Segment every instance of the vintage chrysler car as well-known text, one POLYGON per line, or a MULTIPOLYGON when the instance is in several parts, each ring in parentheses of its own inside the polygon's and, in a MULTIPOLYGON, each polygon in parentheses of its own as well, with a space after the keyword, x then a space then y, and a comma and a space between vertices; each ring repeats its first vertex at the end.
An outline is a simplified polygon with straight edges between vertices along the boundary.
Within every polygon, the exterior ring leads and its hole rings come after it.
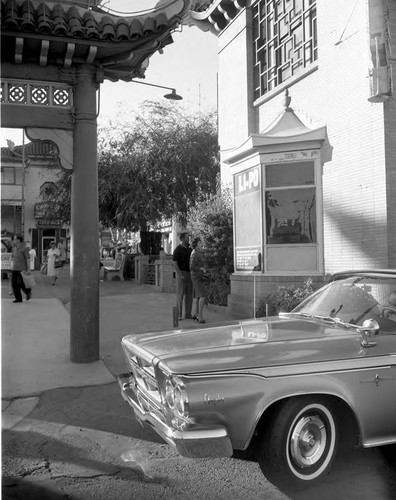
POLYGON ((230 457, 235 450, 246 450, 253 441, 257 445, 257 459, 264 474, 273 484, 285 488, 303 487, 319 480, 327 473, 336 454, 337 446, 345 437, 344 433, 356 435, 356 443, 366 448, 396 443, 396 270, 343 272, 334 275, 329 283, 310 296, 291 312, 274 317, 235 322, 220 326, 132 335, 123 338, 122 343, 129 372, 118 377, 123 397, 133 408, 137 419, 150 425, 184 457, 230 457))

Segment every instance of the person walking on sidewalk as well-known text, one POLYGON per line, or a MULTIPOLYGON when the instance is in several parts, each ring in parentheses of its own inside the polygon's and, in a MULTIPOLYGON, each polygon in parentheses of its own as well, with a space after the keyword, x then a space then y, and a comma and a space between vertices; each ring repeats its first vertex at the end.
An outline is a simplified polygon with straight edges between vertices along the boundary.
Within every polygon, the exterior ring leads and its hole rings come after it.
POLYGON ((12 264, 12 274, 11 281, 15 299, 12 303, 22 303, 22 296, 21 289, 26 295, 26 300, 30 300, 31 296, 31 289, 26 287, 21 272, 24 271, 28 275, 30 275, 30 258, 28 250, 23 241, 23 235, 16 235, 14 238, 13 259, 12 264))
POLYGON ((195 314, 193 314, 192 318, 199 323, 205 323, 203 316, 203 312, 206 301, 207 294, 207 290, 203 280, 206 272, 204 260, 201 251, 201 239, 197 237, 192 240, 192 252, 190 258, 190 269, 193 288, 193 305, 192 307, 195 314))
POLYGON ((58 273, 58 268, 55 267, 55 262, 60 256, 60 251, 56 246, 56 245, 55 241, 51 241, 50 247, 47 253, 47 276, 53 277, 52 287, 53 286, 54 286, 57 280, 59 272, 58 273))
POLYGON ((191 319, 192 297, 192 284, 190 272, 190 261, 191 249, 189 245, 189 234, 186 232, 180 232, 179 237, 181 242, 175 249, 173 253, 173 264, 177 275, 176 290, 178 314, 179 321, 182 317, 183 301, 185 308, 185 319, 191 319))

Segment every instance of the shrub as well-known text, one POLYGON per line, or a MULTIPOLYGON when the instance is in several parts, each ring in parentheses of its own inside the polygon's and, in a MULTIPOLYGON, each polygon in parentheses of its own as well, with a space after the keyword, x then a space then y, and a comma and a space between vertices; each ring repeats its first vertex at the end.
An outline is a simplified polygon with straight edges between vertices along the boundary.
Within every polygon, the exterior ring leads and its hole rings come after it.
POLYGON ((211 277, 211 281, 206 285, 208 291, 207 302, 214 305, 227 306, 227 298, 230 291, 230 274, 225 267, 219 273, 218 269, 208 273, 211 277))
POLYGON ((313 293, 312 278, 308 278, 301 286, 292 285, 286 286, 282 285, 278 286, 277 290, 259 299, 256 308, 256 316, 261 317, 266 316, 266 305, 268 305, 268 312, 269 316, 276 315, 280 312, 289 312, 293 309, 307 297, 313 293))
POLYGON ((218 191, 216 195, 209 196, 204 200, 197 203, 194 207, 190 209, 188 217, 188 228, 191 233, 191 237, 200 236, 202 243, 202 251, 204 255, 205 266, 212 280, 207 284, 208 292, 208 296, 207 300, 209 304, 227 306, 227 297, 230 292, 230 274, 234 271, 233 254, 233 229, 232 198, 230 190, 225 189, 222 191, 218 191))

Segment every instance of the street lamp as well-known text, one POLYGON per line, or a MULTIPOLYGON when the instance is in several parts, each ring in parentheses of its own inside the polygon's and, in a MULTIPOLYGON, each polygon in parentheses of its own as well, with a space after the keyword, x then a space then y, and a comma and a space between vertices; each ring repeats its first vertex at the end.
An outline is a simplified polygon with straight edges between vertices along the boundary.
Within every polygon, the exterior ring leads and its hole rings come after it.
POLYGON ((160 85, 154 84, 149 83, 137 80, 131 80, 132 83, 136 83, 155 87, 171 90, 171 93, 166 94, 165 93, 164 98, 171 100, 182 100, 182 96, 181 96, 175 92, 177 91, 173 88, 168 87, 160 85))

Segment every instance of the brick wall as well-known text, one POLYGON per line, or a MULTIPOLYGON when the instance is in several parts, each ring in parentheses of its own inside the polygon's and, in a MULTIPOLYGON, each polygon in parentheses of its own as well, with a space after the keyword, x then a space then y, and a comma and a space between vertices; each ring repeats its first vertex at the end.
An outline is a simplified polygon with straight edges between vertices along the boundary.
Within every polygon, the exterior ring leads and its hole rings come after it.
MULTIPOLYGON (((292 98, 291 107, 304 122, 313 126, 327 125, 327 138, 322 148, 323 170, 322 174, 324 253, 325 274, 351 268, 396 266, 396 106, 392 98, 387 104, 369 102, 370 90, 369 70, 373 65, 369 48, 369 29, 367 3, 338 0, 317 0, 318 22, 318 56, 317 67, 304 77, 286 81, 283 87, 278 87, 273 93, 252 104, 251 80, 252 72, 250 11, 243 12, 220 36, 219 73, 219 135, 220 147, 223 152, 242 145, 251 133, 258 133, 266 129, 283 110, 282 104, 284 91, 287 87, 292 98)), ((234 275, 230 302, 236 302, 252 288, 252 276, 234 275)), ((393 74, 396 75, 396 2, 388 1, 390 40, 393 62, 393 74)), ((227 183, 232 177, 230 167, 222 164, 222 180, 227 183)), ((270 282, 263 282, 263 290, 270 291, 270 282)))
MULTIPOLYGON (((300 117, 313 125, 326 124, 328 137, 323 149, 323 164, 324 254, 326 272, 335 272, 346 268, 369 267, 388 267, 390 252, 388 240, 388 216, 392 197, 387 186, 387 178, 396 175, 386 168, 384 118, 384 105, 380 103, 371 103, 367 100, 370 94, 369 69, 372 65, 370 57, 367 9, 365 2, 347 4, 342 0, 318 0, 318 39, 319 53, 317 70, 290 85, 290 81, 285 82, 292 98, 291 106, 300 117)), ((252 106, 256 119, 248 118, 245 110, 246 100, 245 92, 249 97, 249 87, 246 82, 246 66, 249 61, 244 62, 249 44, 249 28, 244 32, 241 27, 243 20, 241 15, 233 37, 225 32, 219 38, 228 37, 220 54, 220 89, 221 94, 219 132, 221 149, 236 147, 243 143, 250 133, 263 131, 282 112, 283 88, 269 100, 252 106), (221 82, 227 78, 227 85, 224 91, 221 82)), ((387 131, 388 156, 395 150, 394 129, 387 131)), ((395 125, 395 110, 391 109, 387 123, 395 125)), ((228 169, 223 164, 223 172, 228 169)))
MULTIPOLYGON (((385 145, 386 167, 387 202, 388 214, 388 257, 389 267, 396 268, 396 104, 394 98, 384 104, 385 122, 385 145)), ((388 31, 394 35, 389 38, 389 47, 390 51, 388 63, 391 68, 393 93, 396 91, 396 85, 394 81, 396 77, 396 3, 392 0, 388 0, 387 4, 388 14, 388 31)))

